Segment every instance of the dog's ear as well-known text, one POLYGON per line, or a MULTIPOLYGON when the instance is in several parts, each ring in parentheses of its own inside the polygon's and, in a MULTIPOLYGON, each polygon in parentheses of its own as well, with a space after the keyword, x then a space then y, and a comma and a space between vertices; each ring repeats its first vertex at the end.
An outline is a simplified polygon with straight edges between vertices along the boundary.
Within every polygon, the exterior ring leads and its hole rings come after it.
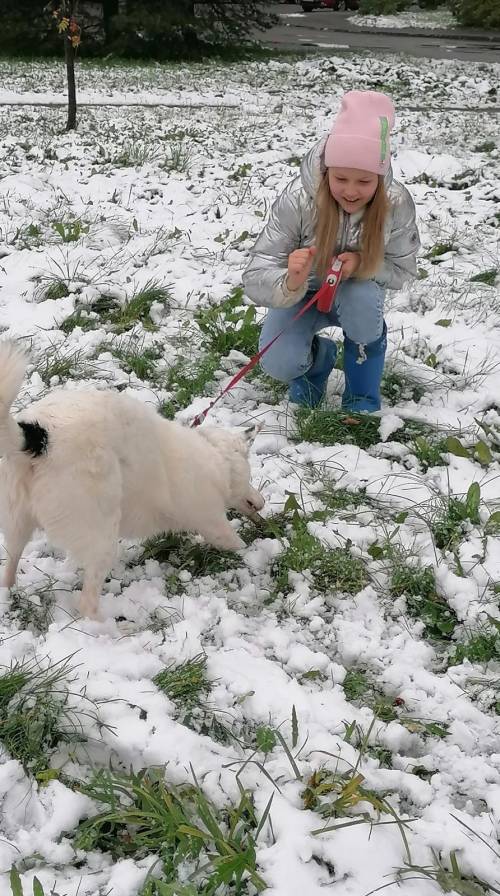
POLYGON ((247 446, 251 445, 256 437, 263 427, 263 423, 256 423, 244 428, 241 432, 243 439, 247 446))

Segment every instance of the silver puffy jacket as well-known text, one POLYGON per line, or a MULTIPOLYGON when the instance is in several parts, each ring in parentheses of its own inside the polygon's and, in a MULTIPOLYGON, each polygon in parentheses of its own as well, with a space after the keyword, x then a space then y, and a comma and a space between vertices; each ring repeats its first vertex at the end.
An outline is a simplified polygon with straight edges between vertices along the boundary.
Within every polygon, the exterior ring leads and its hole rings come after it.
MULTIPOLYGON (((323 156, 326 136, 303 158, 300 174, 286 188, 273 205, 269 219, 251 251, 251 259, 243 274, 243 283, 246 295, 257 304, 270 307, 289 307, 299 302, 308 289, 318 289, 320 284, 316 275, 312 273, 307 284, 295 291, 288 290, 285 284, 289 254, 298 248, 314 244, 315 195, 324 169, 323 156)), ((382 286, 391 289, 399 289, 406 280, 416 276, 416 255, 421 245, 415 219, 415 206, 407 189, 394 178, 390 169, 384 180, 391 207, 385 226, 385 249, 384 260, 374 279, 382 286)), ((362 212, 350 216, 340 210, 338 245, 332 248, 332 255, 344 251, 357 251, 360 246, 362 212)))

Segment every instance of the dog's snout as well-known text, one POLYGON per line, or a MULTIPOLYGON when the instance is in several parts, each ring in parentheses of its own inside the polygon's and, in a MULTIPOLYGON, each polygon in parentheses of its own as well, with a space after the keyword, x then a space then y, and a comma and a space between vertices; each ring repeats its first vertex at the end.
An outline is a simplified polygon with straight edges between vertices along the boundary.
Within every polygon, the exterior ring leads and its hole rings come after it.
POLYGON ((263 497, 260 493, 253 489, 252 494, 247 497, 247 503, 250 510, 255 511, 259 511, 264 507, 265 501, 263 497))

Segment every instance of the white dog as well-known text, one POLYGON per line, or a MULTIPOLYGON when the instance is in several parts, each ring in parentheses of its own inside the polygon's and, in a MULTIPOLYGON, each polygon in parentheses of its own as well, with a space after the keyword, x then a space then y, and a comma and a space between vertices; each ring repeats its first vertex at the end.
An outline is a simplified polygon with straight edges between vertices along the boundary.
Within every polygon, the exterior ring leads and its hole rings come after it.
POLYGON ((10 341, 0 344, 0 489, 0 512, 7 556, 3 585, 10 589, 15 583, 17 566, 24 548, 36 528, 44 529, 53 544, 67 551, 84 571, 80 608, 82 615, 96 617, 102 585, 114 561, 119 537, 142 539, 169 530, 197 532, 218 549, 237 550, 245 545, 226 518, 226 511, 231 508, 250 517, 264 506, 263 496, 251 486, 248 448, 258 428, 236 433, 210 426, 194 430, 162 418, 154 409, 126 396, 107 390, 58 391, 35 403, 14 419, 9 412, 22 384, 27 365, 26 355, 10 341))

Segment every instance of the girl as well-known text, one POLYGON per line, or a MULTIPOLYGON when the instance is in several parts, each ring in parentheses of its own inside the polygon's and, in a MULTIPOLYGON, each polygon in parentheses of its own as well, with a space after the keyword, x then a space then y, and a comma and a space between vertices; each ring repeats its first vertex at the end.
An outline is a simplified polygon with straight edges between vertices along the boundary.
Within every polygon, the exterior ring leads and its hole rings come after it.
POLYGON ((331 312, 323 313, 314 305, 282 335, 262 359, 262 366, 269 375, 288 384, 290 401, 315 408, 325 397, 328 377, 336 362, 336 343, 317 333, 327 326, 340 326, 344 333, 344 363, 345 385, 341 406, 348 411, 377 411, 380 407, 380 387, 386 348, 386 327, 383 316, 385 289, 399 289, 407 278, 416 276, 416 254, 420 246, 413 201, 405 187, 393 179, 390 161, 390 133, 394 123, 394 108, 390 97, 374 91, 352 91, 344 95, 330 134, 316 145, 302 161, 300 176, 294 179, 274 203, 268 223, 257 240, 243 278, 245 292, 254 302, 270 307, 261 331, 261 347, 274 337, 320 287, 335 254, 343 261, 342 277, 331 312))

